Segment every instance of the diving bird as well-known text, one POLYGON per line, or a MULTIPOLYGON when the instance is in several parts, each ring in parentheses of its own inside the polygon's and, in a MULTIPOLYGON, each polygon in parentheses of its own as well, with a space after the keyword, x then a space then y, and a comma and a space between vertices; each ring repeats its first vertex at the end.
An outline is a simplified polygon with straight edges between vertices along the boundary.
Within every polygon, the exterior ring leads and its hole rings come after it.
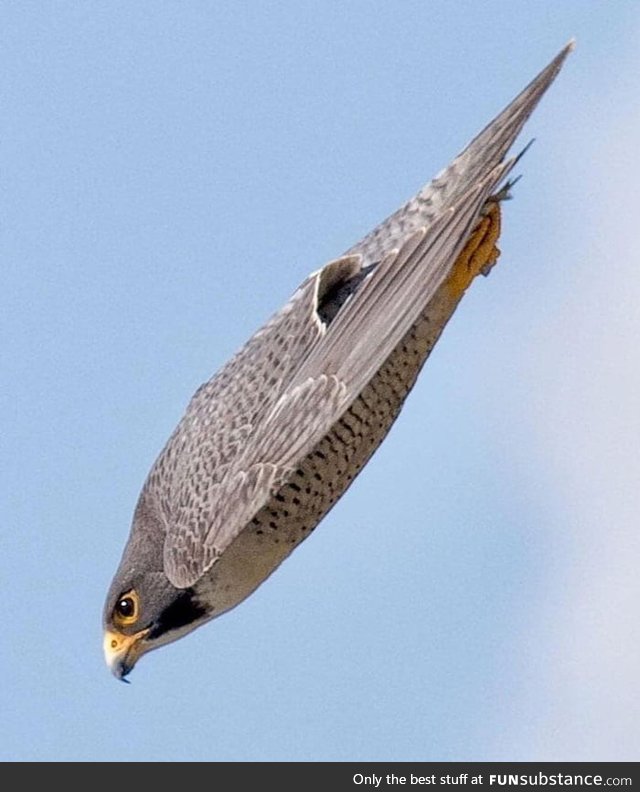
POLYGON ((510 147, 573 47, 573 41, 442 171, 413 198, 342 255, 307 277, 288 301, 211 379, 199 388, 148 475, 136 505, 129 537, 106 599, 103 616, 105 658, 114 675, 123 680, 143 654, 179 638, 230 609, 250 595, 309 534, 344 493, 387 435, 427 358, 472 280, 480 273, 487 275, 499 256, 501 205, 515 182, 507 178, 518 158, 505 158, 510 147))

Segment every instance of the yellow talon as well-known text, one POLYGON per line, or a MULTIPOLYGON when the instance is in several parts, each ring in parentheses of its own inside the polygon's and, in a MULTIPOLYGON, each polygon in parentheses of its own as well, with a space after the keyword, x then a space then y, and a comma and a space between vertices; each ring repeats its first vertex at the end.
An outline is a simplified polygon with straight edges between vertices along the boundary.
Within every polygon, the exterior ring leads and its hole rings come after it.
POLYGON ((487 274, 497 261, 500 251, 496 244, 501 230, 501 210, 499 202, 491 202, 486 205, 486 210, 462 251, 456 260, 444 285, 450 295, 456 299, 460 298, 475 277, 480 273, 487 274))

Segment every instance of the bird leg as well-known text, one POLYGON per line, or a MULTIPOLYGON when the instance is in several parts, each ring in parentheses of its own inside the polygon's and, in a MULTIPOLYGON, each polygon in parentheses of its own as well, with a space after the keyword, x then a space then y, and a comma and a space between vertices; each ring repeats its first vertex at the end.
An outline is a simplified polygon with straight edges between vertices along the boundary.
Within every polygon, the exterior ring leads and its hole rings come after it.
POLYGON ((501 232, 501 211, 499 200, 492 199, 486 206, 485 210, 462 251, 456 260, 444 284, 445 288, 453 298, 459 299, 466 290, 474 278, 479 274, 488 275, 500 255, 500 251, 496 244, 501 232))

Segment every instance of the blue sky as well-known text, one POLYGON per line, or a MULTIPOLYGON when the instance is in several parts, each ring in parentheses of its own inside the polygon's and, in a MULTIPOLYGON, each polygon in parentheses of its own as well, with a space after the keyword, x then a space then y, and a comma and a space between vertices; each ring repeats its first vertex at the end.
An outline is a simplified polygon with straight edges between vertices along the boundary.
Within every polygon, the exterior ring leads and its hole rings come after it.
POLYGON ((638 760, 640 725, 638 597, 640 478, 638 254, 640 8, 635 2, 570 2, 218 2, 5 2, 0 8, 0 84, 3 100, 0 310, 2 390, 0 578, 5 606, 0 659, 0 758, 6 760, 638 760), (307 274, 346 249, 437 172, 574 35, 579 46, 522 135, 537 140, 519 167, 524 176, 506 208, 501 260, 489 278, 475 284, 445 331, 389 438, 342 501, 270 579, 239 608, 141 661, 127 687, 114 680, 102 662, 101 609, 146 473, 195 390, 283 302, 307 274))

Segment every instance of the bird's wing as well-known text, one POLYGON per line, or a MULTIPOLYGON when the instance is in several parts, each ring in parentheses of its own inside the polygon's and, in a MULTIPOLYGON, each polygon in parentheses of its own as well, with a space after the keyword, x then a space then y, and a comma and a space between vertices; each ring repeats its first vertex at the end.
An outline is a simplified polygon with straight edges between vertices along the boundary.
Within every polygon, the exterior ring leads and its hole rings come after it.
POLYGON ((243 347, 209 380, 198 389, 192 398, 185 413, 150 472, 145 488, 154 492, 166 526, 175 526, 176 537, 180 537, 187 529, 183 522, 195 511, 204 515, 204 506, 211 502, 214 493, 251 438, 264 415, 269 413, 288 386, 294 373, 326 329, 315 310, 325 291, 330 290, 335 281, 346 281, 361 268, 358 257, 345 257, 310 275, 281 309, 245 343, 243 347))
POLYGON ((326 328, 316 311, 325 294, 338 282, 346 282, 360 270, 360 258, 353 256, 336 260, 308 277, 283 307, 207 382, 200 387, 192 398, 185 413, 150 472, 144 487, 159 506, 166 529, 165 562, 170 579, 175 582, 200 575, 203 542, 221 505, 220 493, 223 484, 238 467, 238 461, 254 442, 259 427, 287 390, 296 371, 325 332, 326 328))
POLYGON ((409 234, 423 226, 428 226, 439 213, 448 206, 454 205, 473 183, 482 177, 491 163, 496 164, 502 160, 546 91, 554 80, 575 44, 572 39, 554 58, 522 91, 519 95, 476 136, 454 160, 413 197, 348 250, 347 254, 362 254, 365 264, 377 261, 391 249, 400 245, 409 234))
MULTIPOLYGON (((296 468, 362 390, 412 325, 449 272, 489 195, 511 167, 511 161, 495 168, 454 207, 446 210, 429 227, 414 232, 400 249, 387 254, 326 330, 322 330, 274 404, 254 425, 241 450, 229 464, 222 479, 208 487, 204 498, 196 494, 194 482, 186 479, 184 496, 167 533, 164 554, 165 571, 171 583, 181 588, 193 585, 213 564, 257 512, 293 474, 296 468)), ((308 312, 309 303, 298 302, 299 310, 308 312)))
POLYGON ((570 43, 506 109, 477 136, 455 161, 405 206, 350 250, 352 255, 334 262, 308 278, 285 307, 208 383, 199 390, 165 450, 164 465, 174 483, 164 502, 169 502, 164 553, 165 572, 172 583, 181 588, 191 586, 207 571, 269 498, 287 481, 296 467, 371 379, 444 281, 490 194, 504 178, 514 161, 503 163, 505 153, 558 71, 571 48, 570 43), (344 280, 375 261, 377 265, 327 327, 318 317, 320 295, 334 281, 344 280))

